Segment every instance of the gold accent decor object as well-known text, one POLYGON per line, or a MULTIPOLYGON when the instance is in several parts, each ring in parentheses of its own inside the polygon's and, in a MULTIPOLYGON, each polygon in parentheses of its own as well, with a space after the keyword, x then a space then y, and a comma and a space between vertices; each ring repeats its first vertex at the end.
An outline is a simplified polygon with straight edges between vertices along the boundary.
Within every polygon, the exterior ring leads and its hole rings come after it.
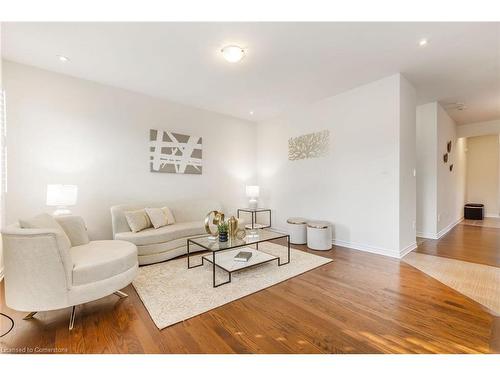
POLYGON ((237 220, 234 216, 230 216, 232 217, 227 221, 228 225, 228 233, 231 238, 235 238, 238 231, 238 218, 237 220))
POLYGON ((243 229, 238 229, 236 233, 236 238, 241 240, 242 239, 246 236, 246 231, 243 229))
POLYGON ((211 235, 216 237, 218 233, 217 228, 218 224, 224 222, 224 214, 225 213, 214 210, 215 211, 210 211, 206 216, 204 221, 205 227, 206 232, 211 235), (215 231, 214 231, 210 228, 210 224, 212 224, 216 226, 215 231))

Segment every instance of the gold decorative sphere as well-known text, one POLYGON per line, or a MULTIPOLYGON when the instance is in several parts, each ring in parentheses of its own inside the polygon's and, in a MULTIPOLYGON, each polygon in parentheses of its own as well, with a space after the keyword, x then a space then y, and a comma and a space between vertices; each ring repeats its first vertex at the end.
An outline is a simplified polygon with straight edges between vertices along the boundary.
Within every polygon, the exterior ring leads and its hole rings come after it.
POLYGON ((224 222, 224 213, 219 211, 211 211, 206 215, 204 223, 205 225, 205 229, 207 233, 213 236, 215 236, 218 234, 217 229, 218 224, 224 222), (213 231, 209 224, 215 225, 215 229, 213 231))

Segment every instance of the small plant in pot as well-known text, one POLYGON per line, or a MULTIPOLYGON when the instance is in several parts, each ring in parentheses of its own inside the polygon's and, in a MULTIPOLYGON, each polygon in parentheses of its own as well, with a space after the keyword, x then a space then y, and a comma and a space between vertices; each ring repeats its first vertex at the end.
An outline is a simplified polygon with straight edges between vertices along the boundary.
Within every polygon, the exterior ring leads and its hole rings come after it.
POLYGON ((220 242, 224 242, 228 241, 228 223, 226 222, 222 222, 218 224, 218 234, 219 240, 220 242))

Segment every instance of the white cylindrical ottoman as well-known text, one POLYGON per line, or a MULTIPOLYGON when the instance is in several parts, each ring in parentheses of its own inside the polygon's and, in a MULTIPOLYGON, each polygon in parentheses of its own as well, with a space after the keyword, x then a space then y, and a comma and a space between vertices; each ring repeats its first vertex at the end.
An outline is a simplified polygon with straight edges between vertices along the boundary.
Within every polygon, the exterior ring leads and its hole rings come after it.
POLYGON ((307 223, 307 245, 310 249, 323 251, 332 249, 332 227, 329 222, 321 221, 312 221, 307 223))
POLYGON ((307 244, 307 223, 306 219, 302 218, 295 217, 287 219, 287 224, 288 232, 290 236, 290 244, 307 244))

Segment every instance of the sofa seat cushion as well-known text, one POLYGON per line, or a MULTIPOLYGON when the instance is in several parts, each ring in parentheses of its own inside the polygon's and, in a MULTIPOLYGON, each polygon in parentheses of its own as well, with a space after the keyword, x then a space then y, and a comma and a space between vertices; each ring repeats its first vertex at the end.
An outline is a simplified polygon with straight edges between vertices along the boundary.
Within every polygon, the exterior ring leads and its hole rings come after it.
MULTIPOLYGON (((138 257, 165 252, 171 251, 172 249, 176 249, 182 247, 185 249, 185 253, 187 253, 187 240, 206 236, 207 232, 200 235, 193 235, 186 237, 179 238, 168 242, 160 243, 145 245, 137 245, 138 253, 138 257)), ((192 250, 199 247, 195 244, 191 244, 189 248, 192 250)))
POLYGON ((69 250, 73 261, 73 285, 82 285, 106 279, 122 273, 137 265, 138 261, 137 254, 137 249, 135 245, 129 242, 112 240, 102 240, 98 241, 92 241, 87 244, 73 247, 69 250))
POLYGON ((136 245, 147 245, 168 242, 177 239, 192 236, 200 235, 205 233, 204 224, 202 221, 194 221, 190 222, 182 222, 162 227, 157 229, 151 228, 138 232, 124 232, 115 234, 115 239, 132 242, 136 245))

